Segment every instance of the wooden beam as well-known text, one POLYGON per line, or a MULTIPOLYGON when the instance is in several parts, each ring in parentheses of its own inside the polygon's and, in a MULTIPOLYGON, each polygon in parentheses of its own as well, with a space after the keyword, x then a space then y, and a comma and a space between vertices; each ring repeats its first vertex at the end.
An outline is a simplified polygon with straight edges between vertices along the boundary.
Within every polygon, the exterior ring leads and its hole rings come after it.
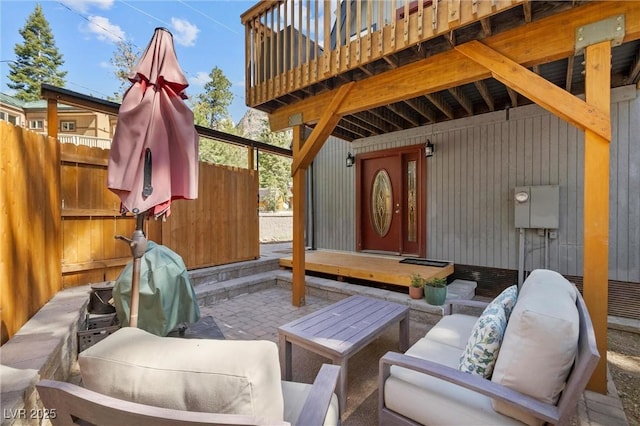
MULTIPOLYGON (((527 67, 550 62, 573 56, 575 51, 575 32, 578 27, 601 20, 603 16, 625 15, 625 42, 640 39, 640 2, 616 1, 591 2, 511 30, 502 32, 485 39, 483 43, 514 61, 527 67), (531 41, 535 39, 535 49, 531 49, 531 41)), ((348 99, 342 103, 336 113, 340 115, 351 114, 361 111, 488 78, 492 75, 485 68, 473 62, 456 50, 451 50, 427 58, 356 82, 348 99)), ((288 116, 302 111, 305 123, 316 123, 335 94, 334 90, 280 108, 270 114, 270 124, 273 131, 289 128, 288 116)))
POLYGON ((388 123, 376 115, 368 111, 363 111, 356 114, 350 117, 356 117, 368 124, 379 130, 379 132, 373 132, 376 133, 387 133, 393 131, 393 127, 388 123))
POLYGON ((331 133, 340 120, 343 114, 336 113, 340 105, 344 100, 355 83, 351 82, 340 87, 331 101, 327 106, 324 113, 301 149, 294 157, 292 167, 292 176, 296 173, 299 168, 307 168, 320 150, 325 141, 331 133))
POLYGON ((367 112, 378 118, 384 122, 389 124, 397 130, 403 130, 403 128, 395 119, 395 117, 389 117, 393 114, 386 108, 383 109, 378 108, 372 109, 367 112))
POLYGON ((526 1, 522 4, 523 6, 523 11, 526 24, 527 23, 531 23, 532 21, 532 10, 531 3, 530 1, 526 1))
POLYGON ((574 66, 575 58, 574 56, 570 56, 568 59, 566 74, 566 78, 565 89, 566 91, 571 92, 572 85, 573 71, 574 66))
POLYGON ((442 95, 438 93, 425 94, 425 97, 435 106, 441 111, 450 119, 454 119, 454 113, 452 108, 446 101, 442 95))
POLYGON ((402 108, 404 105, 404 103, 400 104, 396 104, 388 105, 388 109, 396 114, 414 126, 420 126, 420 122, 407 111, 406 108, 402 108))
POLYGON ((489 47, 478 41, 472 41, 456 47, 456 50, 490 70, 494 78, 500 81, 554 114, 582 130, 590 130, 605 139, 610 139, 611 133, 610 118, 608 114, 567 92, 489 47))
MULTIPOLYGON (((299 168, 293 175, 293 197, 292 201, 293 207, 293 230, 292 253, 293 262, 292 269, 292 305, 297 307, 305 305, 305 250, 306 246, 305 235, 306 222, 305 218, 306 212, 305 206, 306 196, 306 168, 299 168)), ((293 128, 293 139, 292 143, 294 154, 295 159, 300 152, 303 145, 302 143, 304 126, 298 125, 293 128)))
POLYGON ((491 112, 495 110, 495 103, 493 98, 485 82, 483 80, 474 82, 476 88, 485 102, 491 112))
POLYGON ((640 78, 640 50, 636 55, 633 63, 630 68, 629 74, 626 80, 625 79, 626 84, 637 84, 640 78))
POLYGON ((436 122, 436 116, 435 112, 424 104, 424 102, 419 102, 415 99, 411 99, 404 102, 411 107, 422 116, 431 122, 436 122))
POLYGON ((511 107, 517 107, 518 105, 518 93, 514 90, 508 86, 507 85, 506 89, 511 102, 511 107))
POLYGON ((55 100, 60 103, 85 109, 90 111, 103 113, 112 116, 117 116, 119 110, 120 104, 71 91, 67 89, 62 88, 43 83, 41 87, 41 98, 49 100, 55 100))
POLYGON ((469 115, 473 115, 473 105, 471 101, 467 98, 459 87, 455 87, 448 89, 449 92, 466 111, 469 115))
POLYGON ((343 119, 360 128, 372 134, 378 134, 385 131, 383 129, 379 128, 358 116, 354 115, 350 115, 352 116, 343 117, 343 119))
POLYGON ((480 20, 481 26, 485 37, 488 37, 492 35, 492 30, 491 26, 490 17, 488 17, 480 20))
MULTIPOLYGON (((598 348, 601 357, 595 371, 588 384, 588 389, 606 394, 607 390, 607 343, 608 309, 609 192, 610 139, 588 129, 585 132, 584 172, 584 210, 583 233, 584 237, 583 270, 583 293, 593 324, 598 348)), ((610 117, 610 97, 611 43, 607 41, 586 47, 585 53, 586 67, 585 89, 586 102, 610 117)))

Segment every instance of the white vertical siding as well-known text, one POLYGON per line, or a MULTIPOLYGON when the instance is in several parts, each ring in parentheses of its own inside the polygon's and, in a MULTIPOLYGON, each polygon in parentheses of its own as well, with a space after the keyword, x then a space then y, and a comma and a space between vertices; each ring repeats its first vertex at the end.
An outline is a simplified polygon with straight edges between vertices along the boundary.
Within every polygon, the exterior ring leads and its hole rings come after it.
MULTIPOLYGON (((581 275, 583 267, 583 195, 584 133, 535 105, 510 109, 508 121, 505 111, 497 112, 354 141, 351 145, 333 138, 326 143, 315 162, 317 201, 316 219, 318 247, 353 251, 355 244, 355 169, 344 168, 346 152, 361 153, 425 143, 428 138, 435 144, 435 155, 427 160, 427 257, 447 259, 456 263, 510 269, 518 269, 518 233, 514 226, 513 188, 525 185, 560 185, 560 227, 557 231, 557 238, 548 241, 548 267, 566 275, 581 275)), ((640 96, 633 86, 612 90, 612 121, 610 209, 610 232, 609 279, 640 283, 640 155, 640 96)), ((535 230, 527 230, 525 268, 529 270, 544 266, 544 238, 535 230)))

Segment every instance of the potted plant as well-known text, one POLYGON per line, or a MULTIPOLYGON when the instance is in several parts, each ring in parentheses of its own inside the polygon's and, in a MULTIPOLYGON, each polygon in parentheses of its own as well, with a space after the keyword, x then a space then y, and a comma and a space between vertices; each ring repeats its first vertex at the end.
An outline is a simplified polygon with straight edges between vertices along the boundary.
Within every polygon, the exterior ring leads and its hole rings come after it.
POLYGON ((424 293, 426 302, 430 304, 439 306, 444 304, 446 298, 447 292, 447 283, 446 278, 433 278, 426 281, 424 285, 424 293))
POLYGON ((425 296, 423 290, 424 288, 424 279, 418 274, 411 274, 411 282, 409 288, 409 294, 412 299, 420 299, 425 296))

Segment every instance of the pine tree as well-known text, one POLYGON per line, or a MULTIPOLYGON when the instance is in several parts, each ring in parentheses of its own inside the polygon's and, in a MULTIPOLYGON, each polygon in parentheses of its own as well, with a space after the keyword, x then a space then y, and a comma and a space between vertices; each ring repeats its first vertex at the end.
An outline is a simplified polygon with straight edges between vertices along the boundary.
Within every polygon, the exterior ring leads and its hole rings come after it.
POLYGON ((8 87, 17 91, 15 95, 18 99, 29 101, 40 100, 41 83, 46 83, 61 87, 65 84, 64 78, 68 72, 58 70, 64 63, 63 57, 57 49, 49 24, 44 15, 41 6, 37 4, 32 14, 28 17, 24 27, 19 31, 24 41, 23 45, 19 43, 15 45, 16 62, 9 64, 10 69, 9 78, 13 83, 7 83, 8 87))
POLYGON ((114 68, 114 75, 120 83, 118 92, 114 93, 113 100, 120 101, 123 99, 124 92, 131 86, 130 78, 134 68, 140 58, 141 54, 140 50, 135 47, 131 41, 119 41, 116 45, 116 49, 111 60, 110 61, 114 68))
POLYGON ((223 130, 219 127, 223 126, 225 121, 229 119, 228 108, 233 99, 233 95, 230 90, 231 83, 220 68, 214 67, 209 75, 210 80, 204 85, 205 93, 198 94, 194 108, 194 112, 197 116, 201 117, 202 123, 196 123, 218 130, 223 130))
MULTIPOLYGON (((209 75, 210 80, 204 86, 205 92, 197 95, 192 103, 195 124, 233 134, 238 134, 228 113, 228 107, 234 97, 230 91, 231 83, 220 68, 214 67, 209 75)), ((199 145, 199 160, 215 164, 241 167, 247 167, 247 149, 222 142, 201 137, 199 145)))
MULTIPOLYGON (((291 195, 289 189, 292 185, 291 176, 291 159, 279 155, 266 153, 261 152, 258 157, 259 181, 260 188, 266 188, 270 189, 270 194, 266 200, 269 210, 275 210, 280 201, 287 203, 291 195)), ((261 133, 259 138, 262 142, 287 149, 290 145, 292 139, 291 132, 271 132, 267 120, 264 120, 261 133)))

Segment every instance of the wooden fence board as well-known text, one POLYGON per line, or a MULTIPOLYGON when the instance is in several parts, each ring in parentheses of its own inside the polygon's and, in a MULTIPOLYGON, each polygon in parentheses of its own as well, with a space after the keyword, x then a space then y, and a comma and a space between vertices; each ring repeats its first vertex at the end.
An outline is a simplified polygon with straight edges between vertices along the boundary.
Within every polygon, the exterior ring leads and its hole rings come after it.
POLYGON ((59 237, 55 223, 59 218, 58 194, 61 189, 57 186, 59 169, 57 165, 59 161, 55 140, 44 137, 0 120, 0 234, 0 295, 1 337, 2 344, 11 336, 61 288, 59 253, 59 237), (50 167, 46 164, 53 160, 57 167, 50 167))

